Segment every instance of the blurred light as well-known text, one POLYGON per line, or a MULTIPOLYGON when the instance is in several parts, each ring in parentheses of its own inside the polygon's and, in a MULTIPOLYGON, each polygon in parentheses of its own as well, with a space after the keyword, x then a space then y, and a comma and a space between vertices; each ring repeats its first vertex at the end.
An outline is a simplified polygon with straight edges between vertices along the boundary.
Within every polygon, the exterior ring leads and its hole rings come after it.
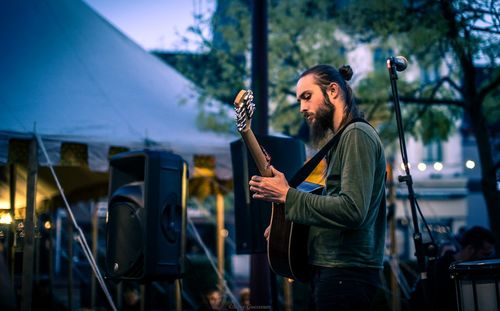
POLYGON ((49 221, 45 221, 44 226, 44 227, 46 230, 50 230, 51 228, 51 222, 49 221))
MULTIPOLYGON (((405 168, 404 163, 400 163, 402 164, 400 166, 403 171, 405 171, 405 168)), ((409 162, 408 164, 408 168, 410 169, 411 168, 411 164, 409 162)))
POLYGON ((10 203, 5 201, 1 202, 0 203, 0 209, 10 209, 10 203))
POLYGON ((425 163, 421 162, 422 163, 419 163, 417 167, 418 167, 418 170, 423 171, 425 171, 427 167, 425 163))
POLYGON ((443 168, 443 164, 439 162, 435 162, 433 166, 436 171, 441 171, 443 168))
POLYGON ((221 236, 225 238, 229 235, 228 230, 226 229, 222 229, 221 232, 221 236))
POLYGON ((11 224, 12 222, 12 218, 10 214, 10 213, 6 212, 8 213, 4 213, 0 214, 0 223, 3 224, 11 224))
POLYGON ((467 160, 465 164, 465 166, 469 169, 473 169, 475 166, 475 162, 471 160, 467 160))

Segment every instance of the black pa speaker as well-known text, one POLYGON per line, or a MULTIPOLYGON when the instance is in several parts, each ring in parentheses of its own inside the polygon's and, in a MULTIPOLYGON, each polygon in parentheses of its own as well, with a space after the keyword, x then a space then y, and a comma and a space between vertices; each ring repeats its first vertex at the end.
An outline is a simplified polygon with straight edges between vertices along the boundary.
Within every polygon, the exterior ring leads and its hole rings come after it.
MULTIPOLYGON (((267 244, 263 235, 265 230, 270 223, 271 211, 271 203, 259 200, 252 199, 248 183, 252 175, 260 175, 253 159, 242 139, 231 142, 231 152, 233 172, 234 189, 236 250, 237 254, 248 254, 265 253, 267 250, 267 244)), ((305 161, 305 147, 302 141, 293 138, 270 136, 256 136, 259 143, 271 157, 271 163, 275 168, 284 173, 288 180, 301 168, 305 161)))
POLYGON ((106 230, 106 274, 108 278, 118 280, 136 280, 140 281, 163 280, 173 280, 181 277, 184 272, 186 220, 187 165, 180 156, 166 152, 143 150, 117 154, 110 159, 110 177, 108 210, 106 230))

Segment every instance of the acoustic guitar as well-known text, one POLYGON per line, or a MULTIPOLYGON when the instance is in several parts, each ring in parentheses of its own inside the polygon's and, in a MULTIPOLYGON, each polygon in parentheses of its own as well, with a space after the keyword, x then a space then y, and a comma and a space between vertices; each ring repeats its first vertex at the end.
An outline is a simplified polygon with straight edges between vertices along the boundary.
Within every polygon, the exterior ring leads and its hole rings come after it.
MULTIPOLYGON (((308 251, 308 240, 309 226, 295 223, 285 219, 285 208, 283 204, 273 203, 270 225, 270 233, 267 246, 268 262, 273 272, 279 275, 302 282, 307 282, 309 278, 308 251)), ((234 100, 237 128, 251 155, 262 177, 272 177, 270 157, 260 145, 251 129, 251 119, 255 110, 255 106, 253 102, 253 93, 249 90, 241 90, 234 100)), ((298 190, 320 194, 322 191, 323 186, 307 182, 302 182, 297 188, 298 190)))

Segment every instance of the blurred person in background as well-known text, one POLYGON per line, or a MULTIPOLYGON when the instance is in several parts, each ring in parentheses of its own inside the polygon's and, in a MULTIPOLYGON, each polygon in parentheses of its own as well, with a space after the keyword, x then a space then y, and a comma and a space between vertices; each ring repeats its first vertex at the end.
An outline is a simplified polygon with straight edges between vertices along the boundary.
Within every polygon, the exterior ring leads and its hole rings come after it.
MULTIPOLYGON (((495 256, 495 251, 494 246, 495 240, 491 231, 485 228, 479 226, 475 226, 459 235, 460 240, 458 241, 460 248, 458 251, 452 248, 444 252, 428 269, 428 291, 431 304, 438 310, 458 310, 456 293, 454 281, 451 277, 449 268, 452 263, 464 261, 484 260, 495 256)), ((417 280, 413 293, 410 299, 410 303, 412 310, 423 310, 425 307, 425 303, 421 281, 417 280)))
POLYGON ((221 309, 222 301, 222 295, 220 291, 216 289, 209 289, 203 296, 202 303, 203 303, 200 309, 198 310, 204 310, 202 311, 211 310, 219 310, 221 309))

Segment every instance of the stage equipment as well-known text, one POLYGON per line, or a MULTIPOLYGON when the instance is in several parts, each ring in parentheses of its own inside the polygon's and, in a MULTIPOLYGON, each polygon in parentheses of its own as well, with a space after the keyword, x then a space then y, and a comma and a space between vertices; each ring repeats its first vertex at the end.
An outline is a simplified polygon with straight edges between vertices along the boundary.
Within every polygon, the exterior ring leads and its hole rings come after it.
POLYGON ((406 69, 407 65, 406 57, 398 56, 387 58, 386 63, 390 79, 398 131, 400 148, 404 170, 406 175, 402 176, 398 176, 398 181, 406 183, 408 191, 408 199, 410 204, 412 220, 414 231, 413 237, 415 248, 415 254, 417 258, 418 270, 422 285, 424 295, 425 305, 431 309, 431 301, 427 283, 428 282, 427 265, 432 266, 436 258, 437 248, 429 228, 421 212, 416 199, 413 187, 413 183, 408 162, 407 152, 404 135, 399 98, 397 87, 397 71, 402 71, 406 69), (421 218, 428 232, 430 238, 430 242, 424 244, 419 227, 417 209, 422 217, 421 218))
POLYGON ((173 280, 182 277, 184 272, 186 217, 187 167, 185 162, 180 156, 166 152, 146 150, 121 153, 113 156, 110 161, 110 172, 109 199, 106 232, 106 271, 108 278, 118 280, 137 280, 141 281, 164 280, 173 280))
POLYGON ((397 71, 403 71, 407 68, 408 62, 406 58, 402 56, 397 56, 395 57, 391 57, 390 60, 391 64, 394 65, 397 71))
POLYGON ((452 264, 450 268, 452 277, 455 281, 455 285, 457 296, 457 300, 458 310, 463 311, 499 310, 500 310, 500 259, 488 259, 490 260, 470 261, 461 262, 452 264))
MULTIPOLYGON (((248 184, 251 176, 260 174, 252 157, 242 139, 231 142, 231 153, 233 170, 236 244, 236 250, 238 254, 248 254, 265 253, 267 248, 267 244, 263 235, 265 230, 270 223, 271 217, 271 203, 260 200, 255 200, 251 197, 248 184)), ((280 137, 264 135, 260 136, 256 135, 257 140, 271 158, 272 165, 278 170, 284 173, 288 181, 305 162, 305 147, 301 140, 287 137, 280 137)))

